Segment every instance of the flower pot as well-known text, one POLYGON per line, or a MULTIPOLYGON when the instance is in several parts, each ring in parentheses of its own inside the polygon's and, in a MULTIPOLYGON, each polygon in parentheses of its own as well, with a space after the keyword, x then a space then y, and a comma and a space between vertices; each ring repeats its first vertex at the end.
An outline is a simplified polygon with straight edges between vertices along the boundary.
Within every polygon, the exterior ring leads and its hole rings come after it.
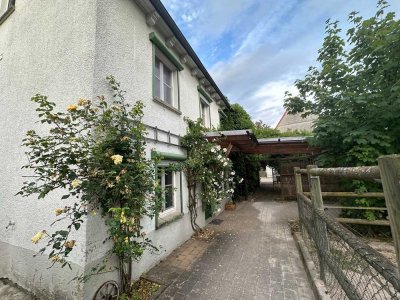
POLYGON ((236 209, 236 203, 231 202, 227 202, 225 205, 225 210, 232 211, 236 209))

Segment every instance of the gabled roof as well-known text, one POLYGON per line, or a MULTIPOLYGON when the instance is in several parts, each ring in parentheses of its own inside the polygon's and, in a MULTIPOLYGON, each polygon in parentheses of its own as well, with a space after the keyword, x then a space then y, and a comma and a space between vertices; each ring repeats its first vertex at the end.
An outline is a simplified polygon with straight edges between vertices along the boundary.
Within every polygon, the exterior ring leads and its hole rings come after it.
POLYGON ((317 116, 315 115, 308 115, 307 117, 303 118, 300 113, 294 114, 289 114, 287 110, 286 110, 280 119, 278 123, 275 128, 281 131, 281 132, 289 130, 303 130, 312 131, 312 127, 314 122, 317 118, 317 116))

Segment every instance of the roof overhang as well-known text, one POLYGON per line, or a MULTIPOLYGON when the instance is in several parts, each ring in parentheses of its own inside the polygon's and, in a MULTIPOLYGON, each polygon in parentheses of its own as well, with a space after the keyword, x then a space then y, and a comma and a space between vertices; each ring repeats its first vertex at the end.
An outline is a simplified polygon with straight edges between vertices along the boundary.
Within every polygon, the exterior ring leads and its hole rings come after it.
POLYGON ((223 131, 211 132, 206 133, 206 138, 211 141, 214 140, 222 147, 231 149, 231 151, 236 151, 249 154, 308 154, 312 155, 320 152, 320 148, 311 147, 308 142, 308 137, 288 137, 261 139, 257 139, 250 129, 246 130, 223 131))
POLYGON ((192 75, 196 77, 202 85, 206 87, 208 92, 214 99, 219 106, 224 109, 230 109, 230 105, 226 97, 221 91, 185 37, 177 25, 160 0, 134 0, 136 2, 146 15, 147 24, 150 26, 155 26, 166 39, 166 41, 174 41, 171 46, 178 55, 182 63, 185 63, 191 70, 192 75))

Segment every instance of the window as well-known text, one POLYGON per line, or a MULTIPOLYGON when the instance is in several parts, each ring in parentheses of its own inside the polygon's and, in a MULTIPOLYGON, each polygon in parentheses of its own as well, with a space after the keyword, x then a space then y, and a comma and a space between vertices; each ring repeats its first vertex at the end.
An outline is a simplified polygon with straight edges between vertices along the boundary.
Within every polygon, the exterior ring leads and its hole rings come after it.
POLYGON ((172 106, 173 106, 173 85, 172 80, 173 76, 173 72, 166 64, 162 63, 157 56, 155 59, 155 96, 172 106))
POLYGON ((203 125, 206 127, 211 127, 210 112, 210 108, 208 104, 200 97, 200 116, 202 119, 203 125))
POLYGON ((179 114, 181 114, 180 110, 179 95, 179 84, 178 75, 184 68, 183 66, 172 50, 165 45, 164 40, 154 32, 149 34, 149 38, 153 45, 153 62, 154 66, 153 71, 153 94, 154 100, 166 108, 179 114))
POLYGON ((159 177, 158 176, 160 187, 161 185, 162 191, 162 206, 161 211, 164 212, 171 209, 175 208, 175 185, 174 181, 175 173, 172 171, 167 169, 167 167, 159 167, 158 171, 159 177))
POLYGON ((7 17, 14 11, 15 7, 15 0, 0 0, 0 24, 4 22, 7 17))

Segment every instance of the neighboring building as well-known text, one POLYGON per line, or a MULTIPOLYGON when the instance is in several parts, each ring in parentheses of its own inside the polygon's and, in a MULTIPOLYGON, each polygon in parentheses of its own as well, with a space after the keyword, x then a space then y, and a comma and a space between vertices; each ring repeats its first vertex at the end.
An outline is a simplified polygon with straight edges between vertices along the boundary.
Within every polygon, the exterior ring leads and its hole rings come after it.
POLYGON ((291 130, 300 130, 300 131, 304 130, 312 132, 311 131, 313 130, 313 126, 314 122, 317 118, 317 116, 315 115, 310 115, 305 118, 302 117, 301 114, 290 114, 286 111, 285 111, 280 120, 276 126, 276 127, 279 131, 284 132, 291 130))
MULTIPOLYGON (((98 215, 90 217, 73 238, 77 241, 77 248, 70 254, 74 270, 57 266, 47 269, 50 265, 46 255, 34 256, 41 247, 31 243, 31 237, 40 229, 55 230, 64 224, 57 223, 50 229, 49 224, 55 220, 54 209, 69 203, 60 200, 63 191, 53 193, 44 199, 39 200, 35 197, 23 198, 15 195, 21 187, 26 170, 21 170, 21 166, 27 163, 21 143, 27 130, 35 128, 40 132, 34 105, 29 99, 37 93, 46 95, 62 109, 75 102, 79 97, 94 98, 98 95, 113 96, 105 78, 111 73, 121 83, 128 101, 142 100, 145 104, 144 121, 149 127, 148 156, 153 151, 162 152, 165 159, 161 166, 185 158, 185 152, 179 145, 179 139, 186 131, 184 116, 194 119, 203 117, 206 127, 219 126, 219 111, 229 108, 229 104, 159 0, 76 0, 72 1, 36 0, 0 0, 0 89, 1 93, 0 128, 2 167, 0 173, 0 277, 8 278, 42 298, 50 295, 55 299, 92 299, 94 292, 104 281, 117 278, 117 274, 112 272, 94 276, 84 285, 70 279, 101 262, 110 245, 103 243, 107 229, 102 218, 98 215)), ((162 178, 164 185, 174 190, 173 196, 164 202, 164 211, 157 220, 144 219, 144 228, 154 244, 163 246, 163 254, 155 256, 148 253, 133 268, 136 278, 170 253, 175 248, 189 238, 192 233, 188 208, 185 174, 164 170, 162 178), (177 219, 167 225, 162 224, 171 219, 177 219)), ((198 207, 199 223, 203 227, 206 223, 203 208, 198 207)))

